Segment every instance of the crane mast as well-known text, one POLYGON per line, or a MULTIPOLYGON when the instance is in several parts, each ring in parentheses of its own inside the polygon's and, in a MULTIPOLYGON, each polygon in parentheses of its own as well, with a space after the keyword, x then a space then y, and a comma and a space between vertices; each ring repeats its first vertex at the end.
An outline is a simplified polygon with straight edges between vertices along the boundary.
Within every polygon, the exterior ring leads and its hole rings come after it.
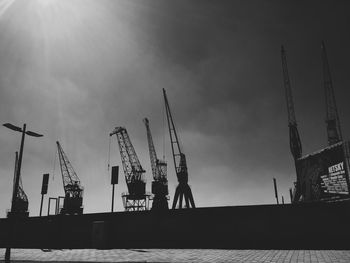
POLYGON ((148 143, 149 149, 150 159, 153 177, 152 188, 152 193, 154 196, 152 206, 152 210, 168 209, 168 191, 167 168, 167 163, 163 160, 159 160, 157 157, 152 137, 151 131, 149 125, 149 121, 146 117, 143 121, 144 121, 146 127, 148 143))
POLYGON ((146 194, 145 187, 146 184, 144 176, 145 170, 143 169, 137 156, 126 129, 123 127, 116 127, 110 134, 109 136, 116 135, 119 147, 123 169, 128 190, 128 193, 124 193, 122 194, 124 206, 126 211, 131 211, 148 210, 148 199, 149 195, 146 194))
POLYGON ((63 207, 60 212, 62 214, 83 214, 83 208, 82 204, 83 200, 83 188, 81 185, 80 180, 73 168, 68 158, 62 148, 59 142, 56 142, 57 146, 58 152, 61 171, 63 183, 64 190, 65 192, 64 203, 63 207))
POLYGON ((340 125, 339 117, 337 108, 336 103, 335 95, 333 87, 328 60, 325 45, 323 41, 321 45, 322 53, 323 70, 324 86, 325 92, 326 114, 327 135, 328 141, 328 145, 330 146, 339 142, 342 141, 342 135, 340 125))
MULTIPOLYGON (((24 191, 23 188, 21 177, 20 176, 19 181, 17 194, 18 195, 14 197, 15 199, 13 203, 14 203, 14 211, 17 213, 21 213, 28 214, 28 200, 27 196, 24 191)), ((18 167, 18 152, 16 152, 15 159, 14 175, 13 186, 15 189, 15 183, 16 175, 18 167)), ((14 191, 15 193, 14 189, 13 188, 13 193, 14 191)))
POLYGON ((178 201, 178 206, 181 210, 183 198, 185 199, 185 208, 191 208, 189 207, 195 208, 195 205, 191 189, 188 183, 188 173, 186 160, 186 156, 182 151, 179 142, 173 119, 167 97, 165 89, 163 89, 163 93, 165 104, 166 113, 168 125, 172 151, 175 169, 177 177, 179 183, 176 189, 173 202, 172 208, 175 209, 178 201))
POLYGON ((281 52, 282 64, 284 81, 284 85, 285 89, 287 106, 288 118, 289 133, 290 149, 293 156, 295 160, 301 157, 302 153, 302 147, 300 138, 299 133, 297 128, 297 124, 295 114, 294 105, 288 70, 287 66, 286 53, 284 48, 282 45, 281 52))
MULTIPOLYGON (((281 48, 281 54, 283 74, 284 83, 286 98, 288 117, 289 135, 289 139, 290 149, 296 165, 296 160, 302 156, 302 147, 297 125, 295 114, 293 99, 288 70, 286 56, 286 52, 283 46, 281 48)), ((297 182, 295 183, 295 187, 293 195, 293 202, 297 202, 300 198, 301 194, 301 188, 300 181, 297 177, 297 182)))

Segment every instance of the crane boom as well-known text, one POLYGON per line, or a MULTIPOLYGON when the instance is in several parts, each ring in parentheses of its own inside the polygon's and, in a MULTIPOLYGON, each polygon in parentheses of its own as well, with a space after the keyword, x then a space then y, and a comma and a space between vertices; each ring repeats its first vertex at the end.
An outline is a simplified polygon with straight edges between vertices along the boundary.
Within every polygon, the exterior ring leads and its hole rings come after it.
POLYGON ((61 211, 62 214, 82 214, 83 210, 82 204, 83 198, 83 187, 81 186, 81 182, 69 160, 62 148, 59 142, 56 142, 58 151, 59 159, 65 195, 63 208, 61 211))
MULTIPOLYGON (((143 174, 146 171, 142 167, 132 144, 126 129, 123 127, 116 127, 110 135, 111 136, 115 134, 117 137, 119 147, 122 161, 123 168, 127 185, 130 193, 134 193, 132 185, 136 183, 136 182, 145 183, 143 174)), ((140 194, 144 194, 144 192, 139 192, 140 194)))
POLYGON ((190 206, 195 209, 195 205, 191 189, 188 184, 188 174, 186 158, 185 154, 182 152, 176 130, 170 108, 165 89, 163 89, 163 93, 165 104, 166 113, 168 125, 172 151, 175 169, 177 177, 179 184, 176 189, 172 208, 175 209, 178 200, 179 198, 179 208, 182 208, 182 201, 185 197, 186 208, 190 208, 190 206))
POLYGON ((297 124, 295 114, 293 99, 288 71, 287 64, 286 53, 284 48, 282 45, 281 50, 282 65, 283 71, 284 85, 285 89, 287 106, 288 118, 289 133, 290 149, 293 156, 295 160, 301 157, 302 153, 302 147, 300 138, 299 133, 297 128, 297 124))
POLYGON ((328 59, 324 42, 323 41, 321 45, 322 53, 323 70, 324 86, 325 91, 326 111, 326 118, 327 130, 328 146, 332 145, 342 141, 342 136, 339 118, 333 86, 329 66, 328 59))
POLYGON ((133 210, 148 210, 147 204, 148 194, 146 194, 145 187, 146 184, 144 176, 145 171, 142 167, 130 139, 126 129, 123 127, 116 127, 110 134, 110 136, 116 135, 119 147, 125 178, 128 189, 128 193, 123 194, 124 207, 126 211, 133 210))
POLYGON ((149 121, 146 117, 143 121, 144 121, 146 127, 149 150, 152 172, 154 181, 152 183, 152 192, 154 196, 152 207, 152 209, 168 209, 168 202, 167 204, 168 196, 168 191, 167 168, 167 162, 158 159, 153 142, 151 131, 149 125, 149 121))
MULTIPOLYGON (((292 92, 288 70, 287 63, 286 52, 283 46, 281 48, 281 56, 283 73, 283 77, 286 97, 287 109, 288 115, 289 137, 290 150, 294 159, 296 169, 297 169, 296 160, 302 156, 302 146, 298 130, 297 125, 295 114, 292 92)), ((292 202, 296 202, 300 199, 301 195, 301 185, 300 180, 297 175, 297 181, 296 181, 294 190, 292 194, 292 202)))

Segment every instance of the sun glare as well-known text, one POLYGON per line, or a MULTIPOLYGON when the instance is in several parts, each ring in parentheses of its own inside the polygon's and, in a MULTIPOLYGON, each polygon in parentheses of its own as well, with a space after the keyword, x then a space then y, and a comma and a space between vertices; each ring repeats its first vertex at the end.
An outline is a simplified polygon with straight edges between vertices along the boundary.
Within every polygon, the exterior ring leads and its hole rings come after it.
POLYGON ((14 2, 16 0, 1 0, 0 3, 0 19, 2 16, 14 2))
POLYGON ((56 0, 37 0, 38 4, 45 6, 48 6, 53 4, 58 1, 56 0))

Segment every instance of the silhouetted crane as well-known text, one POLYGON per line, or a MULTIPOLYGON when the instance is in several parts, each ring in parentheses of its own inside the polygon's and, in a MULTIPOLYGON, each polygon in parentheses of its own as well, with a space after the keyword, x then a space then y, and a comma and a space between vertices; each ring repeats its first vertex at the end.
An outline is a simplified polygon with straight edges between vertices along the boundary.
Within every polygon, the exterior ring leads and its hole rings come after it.
POLYGON ((323 71, 324 85, 325 92, 326 108, 326 118, 327 130, 328 146, 332 145, 342 141, 342 135, 341 131, 340 124, 336 102, 330 71, 326 50, 324 42, 323 41, 321 45, 322 53, 323 71))
POLYGON ((124 206, 126 211, 131 211, 148 210, 148 199, 149 195, 145 192, 145 182, 144 175, 145 171, 142 167, 129 137, 127 131, 124 127, 116 127, 110 134, 109 136, 116 135, 119 146, 122 163, 126 181, 128 189, 128 193, 122 194, 124 206))
MULTIPOLYGON (((290 149, 294 159, 296 165, 296 160, 301 157, 302 153, 302 147, 300 138, 297 126, 294 108, 293 98, 292 93, 289 76, 287 65, 286 53, 284 48, 282 45, 281 50, 281 54, 283 74, 284 84, 286 97, 288 117, 289 137, 290 149)), ((301 194, 301 188, 300 181, 297 177, 297 180, 294 191, 293 196, 293 202, 297 202, 300 198, 301 194)))
POLYGON ((152 206, 152 210, 164 210, 168 209, 168 191, 167 168, 167 163, 163 160, 159 160, 157 157, 149 125, 149 121, 146 117, 143 121, 144 121, 146 127, 150 158, 151 165, 153 177, 152 188, 152 194, 154 195, 153 200, 152 206))
MULTIPOLYGON (((14 210, 16 213, 27 214, 28 214, 28 200, 27 196, 24 191, 23 188, 21 176, 20 175, 19 179, 17 195, 15 198, 14 202, 13 200, 14 206, 14 210)), ((16 176, 17 171, 18 167, 18 152, 16 152, 15 161, 14 177, 13 184, 13 192, 15 192, 16 176)))
POLYGON ((175 127, 172 116, 165 89, 163 89, 164 100, 165 102, 166 113, 168 124, 170 138, 173 157, 175 169, 177 177, 179 183, 176 189, 174 197, 173 204, 172 208, 175 209, 178 201, 179 201, 179 208, 182 208, 182 203, 183 197, 185 200, 185 208, 191 208, 189 207, 195 208, 195 205, 191 189, 188 183, 188 173, 186 160, 186 156, 182 151, 179 142, 175 127))
POLYGON ((65 192, 64 203, 63 207, 60 212, 62 214, 83 214, 83 188, 79 179, 71 164, 58 141, 56 143, 57 145, 60 164, 62 176, 64 190, 65 192))

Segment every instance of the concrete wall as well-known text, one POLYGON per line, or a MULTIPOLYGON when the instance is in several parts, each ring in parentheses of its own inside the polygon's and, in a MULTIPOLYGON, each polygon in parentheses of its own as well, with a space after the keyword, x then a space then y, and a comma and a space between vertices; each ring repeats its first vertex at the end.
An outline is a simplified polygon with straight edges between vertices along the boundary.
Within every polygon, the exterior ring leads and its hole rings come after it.
POLYGON ((77 216, 61 216, 31 217, 10 222, 8 219, 0 219, 0 247, 8 246, 22 248, 214 248, 277 249, 350 249, 350 204, 345 202, 333 204, 272 205, 205 208, 199 208, 188 210, 171 210, 161 213, 150 211, 89 214, 77 216), (11 241, 10 234, 12 228, 14 238, 11 241))

